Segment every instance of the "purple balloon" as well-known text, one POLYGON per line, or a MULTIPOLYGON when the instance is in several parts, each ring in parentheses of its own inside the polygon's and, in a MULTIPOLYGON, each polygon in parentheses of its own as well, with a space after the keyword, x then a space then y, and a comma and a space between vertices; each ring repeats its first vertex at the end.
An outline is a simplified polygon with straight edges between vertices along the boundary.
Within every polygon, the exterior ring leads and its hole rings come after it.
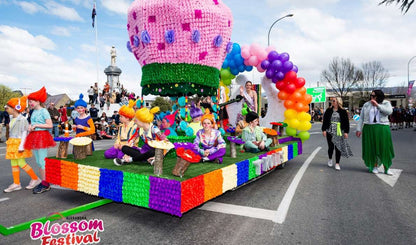
POLYGON ((271 62, 278 59, 279 58, 279 54, 275 51, 270 51, 272 52, 269 52, 268 56, 268 60, 271 62))
POLYGON ((291 61, 287 61, 283 63, 283 69, 282 69, 285 73, 291 70, 292 70, 293 66, 293 63, 291 61))
POLYGON ((292 71, 295 71, 297 74, 298 70, 298 67, 295 65, 293 65, 292 71))
POLYGON ((279 81, 277 77, 275 75, 272 79, 272 82, 275 83, 278 81, 279 81))
POLYGON ((289 54, 285 52, 283 54, 282 52, 279 56, 279 59, 283 64, 286 60, 287 62, 290 58, 289 54))
POLYGON ((270 64, 271 63, 267 60, 263 60, 261 63, 261 65, 262 69, 267 70, 265 69, 269 69, 268 68, 270 64))
POLYGON ((271 78, 274 76, 274 71, 272 69, 268 69, 266 72, 266 77, 270 79, 271 78))
POLYGON ((282 66, 282 62, 279 60, 275 60, 271 63, 270 68, 271 68, 275 70, 276 71, 280 70, 280 69, 282 66))
POLYGON ((283 80, 285 74, 282 72, 277 72, 275 76, 275 78, 276 76, 279 81, 282 80, 283 80))

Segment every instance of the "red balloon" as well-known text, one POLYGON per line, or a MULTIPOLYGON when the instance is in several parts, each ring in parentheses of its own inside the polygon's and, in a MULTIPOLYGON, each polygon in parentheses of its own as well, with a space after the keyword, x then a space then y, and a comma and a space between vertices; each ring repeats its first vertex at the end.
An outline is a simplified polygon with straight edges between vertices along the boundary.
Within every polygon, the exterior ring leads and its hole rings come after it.
POLYGON ((284 91, 280 91, 278 94, 278 98, 281 100, 286 100, 289 96, 289 94, 288 93, 284 91))
POLYGON ((276 86, 275 84, 276 88, 280 91, 283 91, 285 89, 286 85, 283 81, 280 81, 276 82, 276 86))
POLYGON ((285 108, 290 109, 294 109, 295 103, 294 101, 290 100, 285 100, 284 103, 285 108))
POLYGON ((297 81, 297 76, 296 72, 292 71, 290 71, 286 73, 284 79, 285 80, 290 81, 288 82, 293 83, 297 81))
POLYGON ((291 94, 296 90, 296 86, 295 85, 291 83, 292 84, 290 84, 285 87, 285 91, 290 94, 291 94))
POLYGON ((305 84, 305 79, 301 77, 297 78, 297 79, 295 83, 296 87, 299 88, 303 87, 305 84))

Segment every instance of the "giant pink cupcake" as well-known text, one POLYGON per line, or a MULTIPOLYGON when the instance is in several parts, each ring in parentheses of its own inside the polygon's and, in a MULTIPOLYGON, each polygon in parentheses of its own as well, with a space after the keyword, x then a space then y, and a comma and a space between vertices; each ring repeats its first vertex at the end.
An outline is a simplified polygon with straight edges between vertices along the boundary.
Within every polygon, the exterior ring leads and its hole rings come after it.
POLYGON ((179 1, 165 0, 135 0, 128 10, 128 23, 127 27, 129 35, 128 47, 133 53, 142 67, 142 79, 141 84, 144 94, 150 94, 168 96, 176 96, 197 94, 202 95, 214 95, 219 85, 219 71, 227 53, 232 47, 230 40, 232 28, 232 17, 231 10, 219 0, 183 0, 179 1))

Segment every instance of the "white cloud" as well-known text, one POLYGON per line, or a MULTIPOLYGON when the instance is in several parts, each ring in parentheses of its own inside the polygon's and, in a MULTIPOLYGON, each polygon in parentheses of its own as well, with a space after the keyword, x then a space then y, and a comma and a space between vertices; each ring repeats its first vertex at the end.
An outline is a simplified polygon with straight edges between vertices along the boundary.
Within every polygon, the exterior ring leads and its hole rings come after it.
POLYGON ((59 36, 67 36, 65 37, 71 36, 71 32, 70 32, 69 28, 64 27, 60 26, 55 26, 51 29, 51 33, 54 35, 59 36))
POLYGON ((56 16, 64 20, 73 21, 84 21, 83 19, 74 8, 67 7, 58 3, 51 1, 48 0, 43 2, 43 6, 35 2, 19 1, 15 1, 14 3, 22 8, 26 13, 33 14, 40 12, 43 13, 56 16))
POLYGON ((19 5, 22 9, 23 11, 27 13, 32 14, 43 11, 45 11, 44 7, 43 7, 38 4, 34 2, 28 2, 24 1, 18 2, 20 1, 15 1, 15 4, 19 5))
POLYGON ((82 90, 95 80, 95 73, 90 71, 95 71, 95 65, 81 59, 65 60, 48 52, 46 47, 55 46, 48 38, 39 36, 34 36, 25 30, 13 27, 5 26, 0 26, 0 41, 3 45, 0 48, 0 55, 3 59, 0 59, 0 83, 11 87, 14 89, 25 88, 29 88, 33 91, 38 89, 42 86, 46 86, 49 93, 56 94, 67 93, 71 98, 75 98, 80 92, 87 92, 82 90), (22 39, 26 41, 16 41, 22 39))
MULTIPOLYGON (((132 2, 133 1, 125 0, 102 0, 101 2, 103 7, 112 12, 119 14, 127 15, 127 11, 132 2)), ((97 14, 98 16, 98 11, 97 14)), ((97 7, 99 7, 98 5, 97 7)))

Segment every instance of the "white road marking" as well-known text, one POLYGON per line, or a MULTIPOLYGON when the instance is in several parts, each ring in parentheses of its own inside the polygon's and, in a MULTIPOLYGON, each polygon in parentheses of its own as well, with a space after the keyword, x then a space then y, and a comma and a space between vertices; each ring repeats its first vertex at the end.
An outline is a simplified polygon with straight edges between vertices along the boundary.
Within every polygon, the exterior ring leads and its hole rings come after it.
POLYGON ((216 212, 236 215, 243 216, 260 219, 271 220, 275 215, 276 211, 272 210, 263 209, 237 205, 228 204, 215 202, 208 202, 198 209, 216 212))
POLYGON ((299 183, 310 163, 315 156, 321 148, 322 147, 317 147, 307 159, 299 170, 298 172, 292 181, 287 191, 286 192, 284 197, 277 210, 276 216, 273 217, 273 222, 281 224, 284 222, 288 212, 290 205, 299 183))
POLYGON ((11 199, 9 198, 1 198, 0 201, 1 202, 11 199))
POLYGON ((313 135, 318 134, 322 134, 322 132, 311 132, 308 134, 313 135))
POLYGON ((317 147, 314 151, 307 159, 299 170, 294 179, 290 185, 277 211, 273 210, 263 209, 244 206, 215 202, 211 201, 206 203, 198 209, 209 211, 228 214, 243 216, 253 218, 268 220, 278 223, 282 224, 284 221, 288 211, 290 204, 300 180, 302 177, 308 166, 317 153, 322 147, 317 147))
POLYGON ((390 176, 391 175, 384 174, 384 166, 382 166, 378 168, 379 172, 376 176, 385 182, 392 187, 394 187, 394 186, 398 180, 402 171, 404 171, 401 169, 394 169, 390 168, 390 171, 394 174, 390 176))

